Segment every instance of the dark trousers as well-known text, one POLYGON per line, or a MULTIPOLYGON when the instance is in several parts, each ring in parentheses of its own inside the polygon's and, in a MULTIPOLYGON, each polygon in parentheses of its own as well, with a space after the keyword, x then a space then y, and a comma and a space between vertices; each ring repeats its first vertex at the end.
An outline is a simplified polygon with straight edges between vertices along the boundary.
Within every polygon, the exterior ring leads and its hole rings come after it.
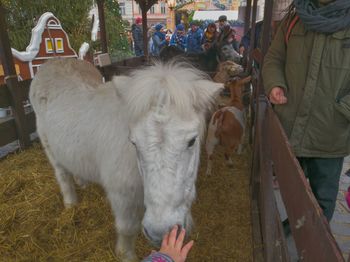
POLYGON ((315 197, 323 211, 324 214, 328 221, 330 221, 333 215, 335 208, 337 196, 339 188, 339 181, 343 163, 344 158, 311 158, 299 157, 298 160, 301 166, 304 171, 305 175, 309 180, 310 185, 315 197))
POLYGON ((143 56, 144 54, 143 50, 137 49, 135 47, 135 56, 143 56))

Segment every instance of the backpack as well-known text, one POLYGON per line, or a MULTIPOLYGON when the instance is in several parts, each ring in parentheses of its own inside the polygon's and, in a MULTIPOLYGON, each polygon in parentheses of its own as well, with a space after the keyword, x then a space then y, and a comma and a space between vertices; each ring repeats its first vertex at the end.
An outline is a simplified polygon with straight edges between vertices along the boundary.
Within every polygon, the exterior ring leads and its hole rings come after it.
POLYGON ((298 15, 295 15, 291 20, 288 25, 287 28, 287 30, 285 36, 285 43, 287 46, 292 30, 298 21, 300 19, 298 15))

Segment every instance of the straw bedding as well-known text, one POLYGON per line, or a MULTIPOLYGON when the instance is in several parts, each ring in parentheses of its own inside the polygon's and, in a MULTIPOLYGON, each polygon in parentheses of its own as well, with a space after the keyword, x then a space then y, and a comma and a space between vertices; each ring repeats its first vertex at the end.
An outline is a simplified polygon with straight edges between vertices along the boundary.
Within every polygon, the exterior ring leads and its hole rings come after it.
MULTIPOLYGON (((109 204, 101 188, 96 185, 90 185, 84 189, 77 188, 80 203, 75 207, 65 211, 58 186, 55 180, 52 169, 39 143, 31 148, 23 152, 11 155, 0 162, 0 261, 120 261, 114 254, 114 248, 116 237, 114 226, 114 221, 109 204)), ((195 244, 187 261, 252 261, 252 247, 249 190, 249 174, 250 152, 246 149, 242 156, 234 156, 234 168, 227 167, 224 160, 223 153, 217 149, 213 164, 213 175, 208 178, 205 174, 205 152, 202 153, 202 163, 198 177, 197 185, 198 195, 192 209, 195 225, 191 238, 195 240, 195 244)), ((152 248, 140 233, 137 243, 137 253, 140 259, 149 254, 152 248)))

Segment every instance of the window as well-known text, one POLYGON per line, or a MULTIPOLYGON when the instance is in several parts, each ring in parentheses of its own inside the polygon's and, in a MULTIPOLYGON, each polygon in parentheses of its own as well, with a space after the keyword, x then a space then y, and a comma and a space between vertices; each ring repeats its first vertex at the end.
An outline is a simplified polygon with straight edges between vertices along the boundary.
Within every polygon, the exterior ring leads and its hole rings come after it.
POLYGON ((163 1, 161 4, 161 14, 166 14, 166 9, 165 4, 163 1))
POLYGON ((50 38, 45 38, 46 48, 46 53, 52 53, 54 52, 53 47, 53 46, 52 42, 50 38))
POLYGON ((64 52, 63 39, 61 38, 55 38, 55 45, 56 53, 62 53, 64 52))
POLYGON ((126 3, 119 3, 119 5, 120 11, 119 9, 120 15, 125 16, 126 15, 125 4, 126 3))
POLYGON ((150 9, 150 14, 154 14, 155 13, 155 9, 154 4, 150 9))

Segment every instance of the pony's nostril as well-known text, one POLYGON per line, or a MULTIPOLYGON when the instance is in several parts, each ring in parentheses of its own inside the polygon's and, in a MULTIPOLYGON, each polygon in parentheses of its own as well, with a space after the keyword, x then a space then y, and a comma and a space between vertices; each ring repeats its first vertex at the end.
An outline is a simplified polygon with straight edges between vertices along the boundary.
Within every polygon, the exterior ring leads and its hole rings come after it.
POLYGON ((146 228, 144 226, 143 230, 146 237, 151 240, 152 239, 149 234, 146 228))
POLYGON ((181 227, 183 226, 178 224, 177 227, 177 233, 176 238, 178 238, 178 237, 181 232, 183 227, 181 227))

